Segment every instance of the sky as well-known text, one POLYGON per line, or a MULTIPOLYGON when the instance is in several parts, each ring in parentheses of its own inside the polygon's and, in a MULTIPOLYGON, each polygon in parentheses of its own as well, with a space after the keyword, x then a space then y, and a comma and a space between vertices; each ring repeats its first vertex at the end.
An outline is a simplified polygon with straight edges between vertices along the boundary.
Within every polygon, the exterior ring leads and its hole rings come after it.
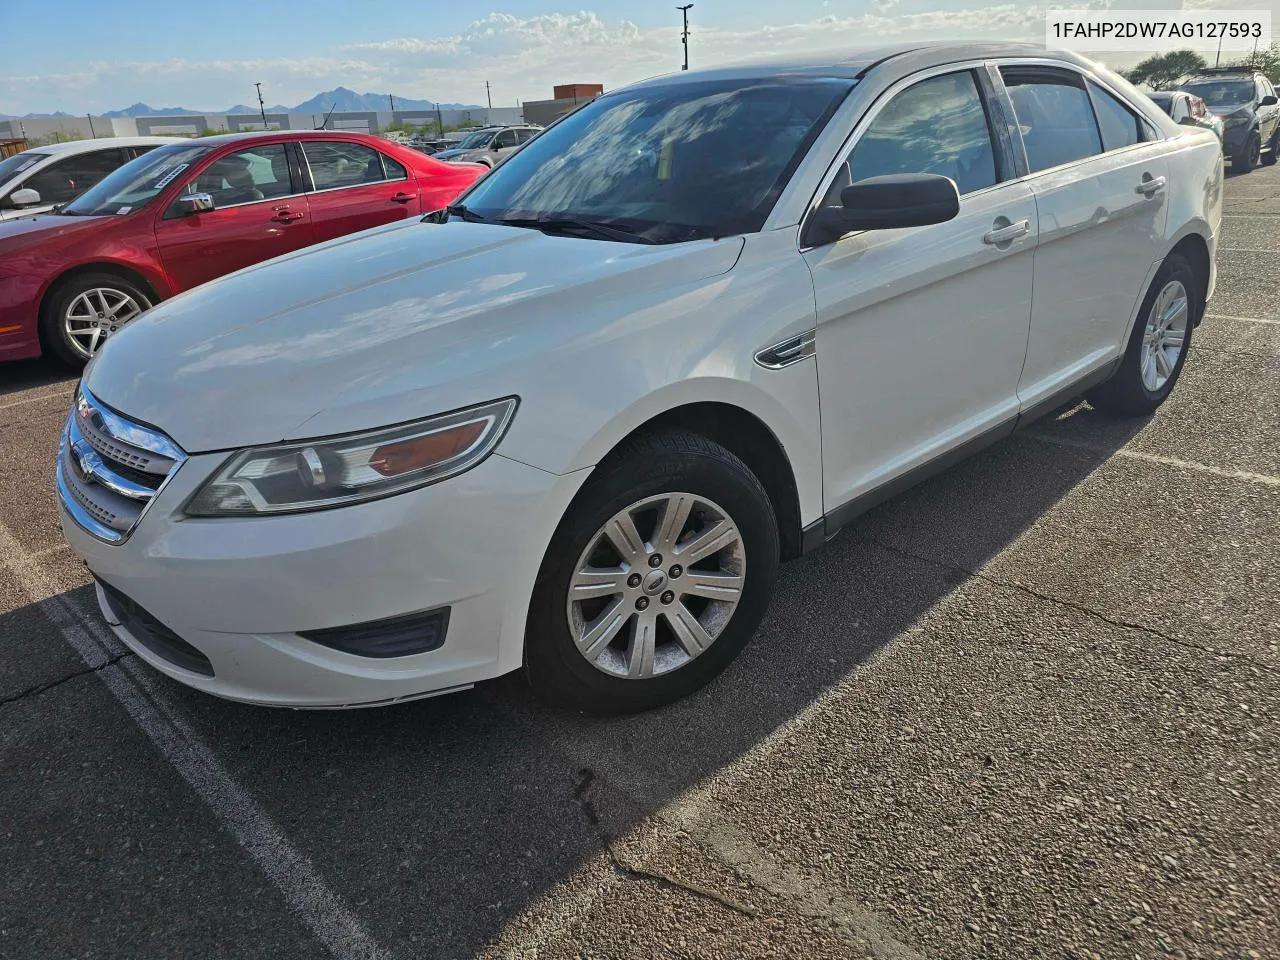
MULTIPOLYGON (((126 0, 47 0, 23 4, 21 17, 4 11, 22 0, 0 0, 0 17, 5 33, 0 66, 0 113, 106 111, 142 101, 154 107, 176 106, 213 111, 255 100, 253 81, 262 81, 267 104, 292 104, 335 86, 421 99, 485 104, 485 80, 491 82, 494 106, 514 106, 518 101, 549 98, 555 83, 600 82, 608 88, 679 69, 682 53, 676 0, 580 0, 586 7, 559 6, 552 0, 478 0, 450 4, 437 0, 313 0, 303 5, 257 0, 220 0, 215 4, 126 0)), ((765 56, 910 40, 1014 39, 1043 42, 1046 0, 696 0, 690 15, 690 61, 693 68, 765 56)), ((1068 0, 1053 7, 1172 8, 1182 7, 1269 8, 1280 30, 1280 0, 1068 0)))

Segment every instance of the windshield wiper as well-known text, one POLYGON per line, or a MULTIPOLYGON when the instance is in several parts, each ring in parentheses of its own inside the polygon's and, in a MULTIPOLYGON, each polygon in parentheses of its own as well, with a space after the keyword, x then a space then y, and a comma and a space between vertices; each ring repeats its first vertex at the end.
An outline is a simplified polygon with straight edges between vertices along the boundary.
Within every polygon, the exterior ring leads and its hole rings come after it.
POLYGON ((643 234, 617 225, 586 218, 565 216, 550 216, 538 218, 511 218, 499 219, 493 222, 508 226, 533 228, 548 232, 583 231, 604 239, 622 242, 652 244, 658 242, 643 234))
POLYGON ((467 208, 465 204, 451 204, 446 209, 447 216, 457 216, 461 218, 465 221, 472 222, 488 223, 495 222, 467 208))

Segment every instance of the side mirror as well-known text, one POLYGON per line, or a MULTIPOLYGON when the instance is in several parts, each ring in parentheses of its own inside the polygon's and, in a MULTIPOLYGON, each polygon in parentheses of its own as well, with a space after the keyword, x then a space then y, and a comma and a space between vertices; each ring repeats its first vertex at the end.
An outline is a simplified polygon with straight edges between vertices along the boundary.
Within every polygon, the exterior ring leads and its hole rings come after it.
POLYGON ((9 199, 12 205, 19 208, 23 207, 36 205, 42 202, 40 195, 36 190, 29 188, 21 188, 10 194, 9 199))
POLYGON ((1264 96, 1259 103, 1261 107, 1276 105, 1278 101, 1276 95, 1273 94, 1264 96))
POLYGON ((215 210, 215 203, 213 197, 207 193, 195 193, 180 196, 175 202, 174 206, 178 216, 184 217, 215 210))
POLYGON ((841 193, 842 206, 821 208, 810 218, 807 230, 806 245, 817 245, 831 242, 851 231, 907 228, 942 223, 955 218, 959 211, 959 195, 955 183, 949 178, 932 174, 896 174, 869 178, 845 187, 841 193))
POLYGON ((1185 116, 1177 122, 1181 125, 1198 126, 1197 119, 1191 116, 1185 116))

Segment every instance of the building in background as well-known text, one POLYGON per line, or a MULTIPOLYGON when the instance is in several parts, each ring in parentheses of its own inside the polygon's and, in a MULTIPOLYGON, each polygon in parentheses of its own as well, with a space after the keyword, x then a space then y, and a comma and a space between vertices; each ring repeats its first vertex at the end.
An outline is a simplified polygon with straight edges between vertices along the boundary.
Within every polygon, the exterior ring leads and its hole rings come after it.
POLYGON ((575 109, 580 105, 601 95, 604 91, 603 84, 576 83, 553 86, 553 100, 527 101, 523 104, 525 122, 545 126, 575 109))
MULTIPOLYGON (((262 131, 263 123, 260 113, 246 114, 201 114, 130 117, 70 117, 0 120, 0 139, 24 139, 34 144, 52 140, 161 135, 196 136, 211 133, 262 131)), ((267 113, 267 129, 300 130, 318 129, 323 122, 325 129, 375 133, 394 124, 433 127, 439 121, 449 127, 523 123, 524 119, 519 107, 499 107, 491 109, 335 112, 326 119, 325 114, 267 113)))

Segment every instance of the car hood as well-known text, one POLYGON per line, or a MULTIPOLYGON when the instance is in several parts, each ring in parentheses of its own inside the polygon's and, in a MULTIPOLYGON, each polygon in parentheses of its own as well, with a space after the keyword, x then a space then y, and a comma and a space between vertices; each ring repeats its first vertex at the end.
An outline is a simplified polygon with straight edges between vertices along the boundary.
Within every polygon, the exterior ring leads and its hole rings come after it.
POLYGON ((439 151, 433 154, 434 158, 448 160, 484 151, 476 150, 451 148, 439 151))
POLYGON ((547 235, 535 230, 456 221, 444 224, 410 221, 332 241, 222 278, 159 305, 109 340, 85 371, 86 384, 99 399, 124 414, 162 429, 187 451, 195 453, 370 429, 520 392, 547 351, 608 334, 602 316, 624 323, 641 294, 676 297, 731 269, 744 246, 742 237, 667 245, 643 245, 547 235))
POLYGON ((89 232, 99 228, 104 217, 37 215, 0 222, 0 252, 26 248, 31 244, 55 237, 64 237, 89 232))

